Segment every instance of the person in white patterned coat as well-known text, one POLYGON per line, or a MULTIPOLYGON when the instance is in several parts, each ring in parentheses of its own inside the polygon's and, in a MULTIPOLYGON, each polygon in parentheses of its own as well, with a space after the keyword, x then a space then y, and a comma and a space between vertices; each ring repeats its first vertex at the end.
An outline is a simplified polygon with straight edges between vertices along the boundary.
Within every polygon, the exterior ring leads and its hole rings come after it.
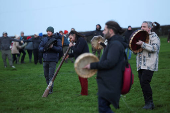
POLYGON ((136 44, 141 46, 143 49, 143 51, 139 53, 137 53, 136 60, 138 74, 140 82, 141 87, 142 89, 145 102, 145 106, 142 108, 147 109, 151 109, 151 111, 154 107, 152 95, 152 90, 150 84, 154 71, 158 71, 159 52, 160 50, 160 40, 156 33, 155 32, 151 32, 152 26, 152 22, 146 21, 144 21, 141 26, 141 28, 149 33, 149 42, 148 44, 144 42, 139 40, 136 44))

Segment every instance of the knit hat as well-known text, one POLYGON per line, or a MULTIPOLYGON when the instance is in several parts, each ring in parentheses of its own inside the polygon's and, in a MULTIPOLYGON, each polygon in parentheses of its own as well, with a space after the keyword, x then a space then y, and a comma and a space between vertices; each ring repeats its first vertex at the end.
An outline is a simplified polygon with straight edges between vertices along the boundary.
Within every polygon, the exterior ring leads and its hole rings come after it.
POLYGON ((66 30, 64 30, 64 34, 67 34, 69 32, 66 30))
POLYGON ((38 33, 34 33, 34 35, 39 36, 39 34, 38 33))
POLYGON ((53 33, 54 33, 54 28, 50 26, 51 27, 48 27, 46 31, 48 32, 49 31, 53 33))
POLYGON ((27 40, 31 38, 31 36, 29 36, 28 35, 27 40))
POLYGON ((7 32, 3 32, 3 36, 5 34, 7 34, 7 32))
POLYGON ((39 33, 39 36, 42 37, 43 35, 43 33, 39 33))

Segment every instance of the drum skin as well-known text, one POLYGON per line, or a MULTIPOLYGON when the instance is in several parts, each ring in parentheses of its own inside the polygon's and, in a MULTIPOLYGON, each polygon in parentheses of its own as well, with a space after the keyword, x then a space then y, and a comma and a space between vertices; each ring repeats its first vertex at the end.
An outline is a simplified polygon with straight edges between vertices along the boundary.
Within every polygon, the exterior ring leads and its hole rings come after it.
POLYGON ((138 42, 140 40, 146 43, 149 43, 149 36, 148 32, 140 29, 141 30, 138 30, 134 31, 130 37, 129 47, 134 53, 138 53, 142 51, 143 50, 141 46, 136 44, 136 42, 138 42))
POLYGON ((93 62, 98 62, 99 60, 94 54, 90 53, 84 53, 77 57, 76 61, 75 59, 74 67, 76 72, 80 77, 87 78, 91 77, 98 71, 95 69, 89 69, 91 70, 87 69, 84 69, 84 67, 88 64, 92 63, 93 62))
POLYGON ((44 49, 46 52, 48 50, 51 44, 57 43, 57 40, 54 38, 51 39, 45 44, 44 49))
POLYGON ((91 44, 94 49, 99 50, 103 49, 103 46, 99 44, 99 42, 103 42, 104 44, 105 40, 102 36, 98 35, 100 36, 94 36, 91 41, 91 44))

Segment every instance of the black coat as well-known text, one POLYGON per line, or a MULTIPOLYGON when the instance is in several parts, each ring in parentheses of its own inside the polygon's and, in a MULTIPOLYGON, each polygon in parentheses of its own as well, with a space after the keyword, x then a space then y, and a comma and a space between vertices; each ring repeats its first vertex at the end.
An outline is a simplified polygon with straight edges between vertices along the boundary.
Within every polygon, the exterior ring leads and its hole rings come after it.
POLYGON ((51 62, 58 62, 58 61, 60 58, 60 54, 62 51, 62 44, 60 36, 58 36, 59 38, 53 36, 51 37, 46 36, 48 37, 45 37, 42 39, 40 44, 39 45, 39 51, 42 52, 43 52, 43 61, 46 62, 46 61, 51 62), (44 51, 44 48, 46 44, 48 41, 49 40, 53 38, 55 38, 57 41, 58 42, 52 45, 54 46, 50 49, 46 51, 44 51))
POLYGON ((90 36, 96 36, 100 35, 103 36, 103 34, 101 30, 96 29, 95 31, 91 31, 91 32, 85 34, 84 36, 87 36, 85 37, 90 36))
POLYGON ((98 69, 97 75, 98 93, 99 96, 102 97, 107 100, 112 104, 113 104, 115 108, 118 108, 119 106, 119 102, 121 91, 122 83, 122 79, 124 68, 123 70, 124 64, 124 52, 126 44, 123 42, 123 38, 118 35, 115 35, 109 39, 108 40, 108 45, 107 45, 103 54, 99 62, 91 63, 90 66, 91 69, 98 69))
POLYGON ((132 30, 127 30, 124 34, 124 39, 127 44, 129 44, 130 37, 133 32, 132 30))
POLYGON ((81 37, 78 37, 78 38, 74 47, 73 45, 71 48, 73 51, 73 53, 71 53, 70 52, 69 57, 74 57, 75 59, 80 55, 83 53, 89 53, 89 50, 88 45, 85 39, 81 37))

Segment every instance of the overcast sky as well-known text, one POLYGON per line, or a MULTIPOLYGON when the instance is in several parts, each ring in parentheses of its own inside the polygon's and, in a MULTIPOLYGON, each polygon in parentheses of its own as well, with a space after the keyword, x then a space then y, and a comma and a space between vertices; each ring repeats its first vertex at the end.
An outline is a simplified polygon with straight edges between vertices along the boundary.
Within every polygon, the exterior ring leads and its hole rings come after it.
POLYGON ((162 25, 170 25, 170 10, 169 6, 170 4, 170 0, 0 0, 1 7, 0 8, 0 33, 4 32, 4 31, 8 32, 8 36, 20 35, 20 31, 24 31, 26 35, 31 35, 35 33, 41 33, 39 32, 46 33, 46 27, 50 26, 54 27, 54 31, 57 32, 60 30, 69 30, 73 27, 78 31, 88 31, 95 30, 96 24, 101 24, 103 30, 105 23, 109 20, 114 20, 118 22, 124 29, 129 25, 133 27, 137 27, 141 26, 142 22, 145 20, 154 22, 155 21, 159 22, 162 25))

